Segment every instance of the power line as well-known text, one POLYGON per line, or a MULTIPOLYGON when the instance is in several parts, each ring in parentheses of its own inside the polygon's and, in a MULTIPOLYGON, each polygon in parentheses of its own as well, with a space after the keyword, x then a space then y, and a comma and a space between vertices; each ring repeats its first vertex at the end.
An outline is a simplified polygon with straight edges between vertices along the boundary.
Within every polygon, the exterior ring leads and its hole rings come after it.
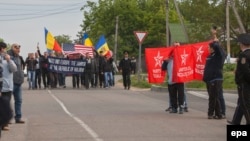
MULTIPOLYGON (((7 18, 3 19, 0 19, 0 21, 10 21, 25 20, 38 18, 50 16, 55 15, 66 13, 71 13, 78 12, 75 10, 80 10, 81 7, 78 6, 82 3, 76 3, 74 4, 73 4, 65 6, 65 5, 63 6, 51 9, 47 9, 41 10, 40 11, 34 10, 33 12, 23 13, 19 13, 22 11, 15 11, 15 14, 4 14, 0 15, 0 16, 5 17, 7 18), (13 17, 13 16, 19 16, 18 18, 13 17), (21 17, 20 19, 20 16, 25 16, 27 17, 21 17), (11 17, 12 17, 14 18, 8 18, 11 17), (16 14, 17 13, 19 14, 16 14)), ((25 10, 27 10, 26 8, 25 10)))
POLYGON ((41 13, 50 12, 55 12, 59 10, 71 8, 80 8, 79 5, 74 5, 70 6, 66 6, 57 8, 50 9, 46 9, 40 10, 39 8, 39 11, 35 10, 29 10, 32 12, 24 13, 19 13, 22 11, 15 12, 15 14, 0 14, 0 16, 6 17, 7 16, 14 16, 29 15, 36 15, 41 13))
POLYGON ((74 10, 76 9, 74 7, 73 9, 69 9, 61 11, 49 13, 41 15, 35 16, 26 17, 20 18, 6 19, 0 19, 0 21, 15 21, 22 20, 35 19, 39 18, 44 17, 55 15, 66 13, 69 13, 69 11, 74 10))

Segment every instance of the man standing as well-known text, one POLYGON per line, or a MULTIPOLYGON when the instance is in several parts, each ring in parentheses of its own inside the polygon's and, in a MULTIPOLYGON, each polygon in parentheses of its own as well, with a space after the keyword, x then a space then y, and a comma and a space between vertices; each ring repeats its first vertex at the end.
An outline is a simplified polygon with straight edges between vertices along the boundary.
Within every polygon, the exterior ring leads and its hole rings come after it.
MULTIPOLYGON (((9 55, 7 54, 6 53, 6 49, 7 45, 5 43, 1 42, 0 43, 0 58, 2 62, 2 78, 3 80, 1 94, 2 94, 2 98, 6 100, 6 102, 10 105, 12 90, 13 92, 13 71, 14 73, 17 69, 15 63, 11 60, 9 55)), ((8 123, 6 125, 5 123, 2 127, 3 130, 9 130, 8 123)))
POLYGON ((103 51, 100 51, 99 54, 99 85, 101 89, 104 85, 104 74, 102 72, 102 67, 105 60, 103 53, 103 51))
POLYGON ((40 90, 41 88, 41 67, 40 69, 41 64, 41 60, 38 53, 36 51, 35 53, 35 59, 36 59, 38 63, 36 64, 35 77, 35 89, 39 88, 40 90))
POLYGON ((15 43, 11 45, 11 49, 8 52, 8 53, 11 57, 11 58, 15 63, 17 67, 17 71, 15 73, 14 71, 13 79, 14 85, 13 89, 15 113, 15 122, 18 123, 25 123, 24 119, 23 121, 22 118, 22 113, 21 109, 22 103, 22 86, 21 88, 23 81, 24 83, 24 74, 22 66, 22 61, 21 63, 22 57, 19 55, 20 51, 20 45, 16 43, 15 43))
POLYGON ((130 77, 132 65, 131 63, 131 59, 129 59, 128 54, 128 52, 126 51, 124 51, 124 58, 120 61, 119 66, 119 71, 122 71, 122 75, 123 81, 124 89, 128 89, 128 90, 130 89, 131 81, 130 77))
POLYGON ((50 84, 50 80, 48 68, 49 63, 48 60, 48 53, 46 52, 45 51, 43 56, 41 53, 39 47, 37 47, 37 52, 39 56, 40 60, 40 65, 42 77, 44 88, 44 89, 48 88, 49 84, 50 84))
POLYGON ((207 58, 206 60, 206 64, 204 69, 204 73, 203 80, 206 84, 207 90, 209 96, 208 111, 208 119, 214 119, 212 118, 218 119, 222 119, 221 107, 220 105, 219 96, 222 88, 223 78, 223 69, 224 53, 222 48, 219 44, 219 43, 216 38, 215 41, 214 41, 209 44, 209 48, 210 54, 207 58))
POLYGON ((236 73, 235 77, 235 81, 238 87, 238 101, 237 106, 235 111, 234 116, 232 121, 229 121, 230 124, 239 125, 240 125, 243 115, 245 116, 247 126, 248 125, 250 125, 250 80, 250 67, 249 69, 250 61, 250 34, 248 33, 244 33, 246 34, 240 34, 238 37, 238 41, 240 46, 241 52, 239 55, 239 58, 237 62, 236 73))
MULTIPOLYGON (((184 100, 186 104, 186 102, 184 90, 184 84, 183 82, 179 82, 177 83, 172 81, 173 75, 173 68, 174 62, 173 51, 170 56, 170 57, 165 58, 164 61, 165 66, 166 66, 168 78, 168 83, 169 101, 169 108, 164 111, 169 111, 171 113, 177 113, 179 107, 179 114, 183 114, 184 108, 184 100)), ((175 42, 174 45, 176 47, 180 46, 180 44, 179 42, 175 42)), ((188 111, 186 105, 185 109, 186 113, 188 111)))
POLYGON ((84 78, 85 82, 84 82, 86 90, 87 89, 89 89, 90 85, 89 87, 90 82, 92 87, 94 82, 93 79, 94 67, 95 65, 93 60, 89 54, 90 53, 86 53, 86 65, 84 71, 84 78))

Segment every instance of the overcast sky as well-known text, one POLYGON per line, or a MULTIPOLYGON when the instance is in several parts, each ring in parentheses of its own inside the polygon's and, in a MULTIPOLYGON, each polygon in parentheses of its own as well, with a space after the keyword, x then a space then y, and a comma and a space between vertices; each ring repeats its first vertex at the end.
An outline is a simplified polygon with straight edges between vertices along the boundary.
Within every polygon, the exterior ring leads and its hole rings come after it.
POLYGON ((0 38, 4 39, 5 42, 10 44, 17 43, 21 45, 21 54, 23 57, 27 57, 27 54, 31 52, 35 52, 38 41, 39 45, 42 52, 46 51, 45 41, 44 26, 55 36, 64 34, 71 36, 72 40, 77 38, 76 35, 81 30, 80 25, 83 19, 83 14, 79 9, 85 4, 86 0, 7 0, 9 1, 0 2, 0 38))

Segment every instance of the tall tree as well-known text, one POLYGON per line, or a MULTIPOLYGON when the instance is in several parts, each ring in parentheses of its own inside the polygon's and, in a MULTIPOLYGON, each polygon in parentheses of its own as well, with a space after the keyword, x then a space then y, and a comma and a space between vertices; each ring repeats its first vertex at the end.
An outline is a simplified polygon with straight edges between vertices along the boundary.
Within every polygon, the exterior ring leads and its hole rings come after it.
MULTIPOLYGON (((146 40, 143 44, 143 53, 145 47, 154 46, 162 46, 165 42, 165 35, 166 37, 165 28, 165 13, 165 0, 104 0, 99 0, 98 3, 88 2, 82 9, 84 16, 83 24, 81 26, 83 30, 79 32, 79 38, 83 32, 88 32, 90 38, 96 43, 101 34, 104 34, 108 42, 111 49, 113 49, 115 30, 115 20, 117 15, 119 18, 119 24, 118 49, 118 53, 121 57, 123 50, 127 50, 135 55, 138 55, 138 43, 133 33, 135 31, 146 31, 149 33, 146 40)), ((176 22, 177 16, 176 11, 170 10, 170 21, 176 22)))

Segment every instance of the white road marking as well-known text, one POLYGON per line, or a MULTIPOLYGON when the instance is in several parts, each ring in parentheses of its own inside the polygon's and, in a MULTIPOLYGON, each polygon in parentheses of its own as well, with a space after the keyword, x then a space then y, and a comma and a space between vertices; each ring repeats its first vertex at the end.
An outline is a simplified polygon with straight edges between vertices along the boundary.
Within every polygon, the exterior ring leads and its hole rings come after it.
MULTIPOLYGON (((193 91, 187 91, 187 93, 194 95, 198 97, 205 98, 203 99, 208 99, 208 95, 201 94, 197 92, 193 91)), ((237 104, 230 102, 225 100, 225 104, 228 106, 235 108, 237 105, 237 104)))
POLYGON ((80 126, 86 130, 93 138, 95 141, 105 141, 99 137, 97 133, 93 130, 85 123, 80 119, 72 114, 73 113, 70 113, 62 101, 61 101, 53 94, 52 94, 50 90, 48 90, 49 94, 56 100, 65 112, 65 113, 75 120, 76 122, 80 124, 80 126))

